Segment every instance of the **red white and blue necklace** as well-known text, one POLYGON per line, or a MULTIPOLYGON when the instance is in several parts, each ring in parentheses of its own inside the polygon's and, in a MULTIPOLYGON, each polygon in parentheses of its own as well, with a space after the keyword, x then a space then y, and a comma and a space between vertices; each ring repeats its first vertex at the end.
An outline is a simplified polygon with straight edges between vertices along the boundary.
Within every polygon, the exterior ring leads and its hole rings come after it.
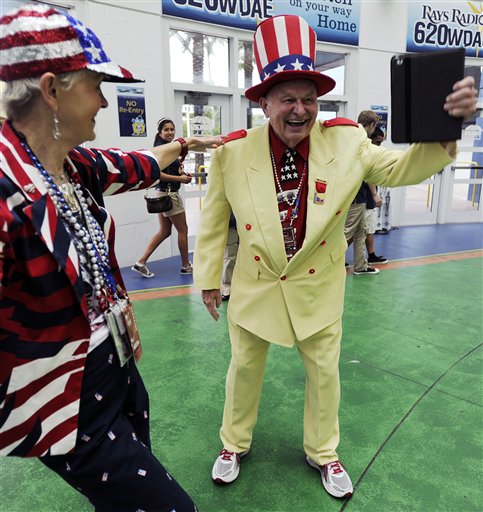
POLYGON ((111 270, 108 256, 109 254, 105 237, 99 224, 90 211, 80 183, 72 183, 71 170, 69 165, 64 163, 66 174, 52 175, 61 181, 60 185, 56 184, 52 176, 48 172, 31 149, 23 135, 17 132, 21 144, 44 179, 44 184, 61 218, 69 233, 78 253, 81 262, 93 281, 94 291, 102 310, 107 309, 110 303, 118 298, 116 286, 111 270))

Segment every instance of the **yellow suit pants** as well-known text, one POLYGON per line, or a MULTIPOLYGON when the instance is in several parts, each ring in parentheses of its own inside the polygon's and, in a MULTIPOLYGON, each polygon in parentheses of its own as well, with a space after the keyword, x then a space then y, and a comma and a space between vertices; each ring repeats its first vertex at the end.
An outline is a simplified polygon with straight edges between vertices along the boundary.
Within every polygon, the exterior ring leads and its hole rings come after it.
MULTIPOLYGON (((338 415, 340 399, 339 360, 342 329, 341 319, 323 330, 304 340, 295 342, 303 361, 306 374, 306 381, 304 415, 304 451, 311 459, 319 464, 325 464, 338 459, 336 451, 339 441, 339 428, 338 415)), ((256 424, 267 356, 270 343, 262 339, 229 321, 229 328, 232 351, 232 356, 226 379, 226 395, 223 419, 220 435, 224 448, 236 452, 241 452, 250 448, 253 429, 256 424)))

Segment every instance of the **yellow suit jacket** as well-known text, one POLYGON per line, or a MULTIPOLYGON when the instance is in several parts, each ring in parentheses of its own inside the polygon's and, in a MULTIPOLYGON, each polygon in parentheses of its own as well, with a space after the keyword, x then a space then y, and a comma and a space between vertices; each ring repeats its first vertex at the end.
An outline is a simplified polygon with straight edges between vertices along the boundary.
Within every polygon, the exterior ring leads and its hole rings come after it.
POLYGON ((439 143, 414 144, 406 152, 389 150, 373 145, 363 128, 348 125, 328 127, 316 123, 310 135, 306 232, 304 243, 291 260, 287 262, 278 210, 275 185, 269 149, 268 124, 248 131, 245 138, 232 141, 214 151, 211 161, 208 190, 202 209, 194 256, 194 283, 200 289, 218 289, 220 285, 223 259, 231 209, 236 217, 240 243, 233 279, 228 311, 231 320, 245 329, 270 342, 285 346, 292 346, 295 338, 303 340, 342 317, 346 275, 343 257, 347 247, 343 231, 346 214, 363 180, 378 185, 393 187, 418 183, 443 168, 452 160, 439 143), (323 204, 314 202, 316 179, 326 181, 326 189, 323 204))

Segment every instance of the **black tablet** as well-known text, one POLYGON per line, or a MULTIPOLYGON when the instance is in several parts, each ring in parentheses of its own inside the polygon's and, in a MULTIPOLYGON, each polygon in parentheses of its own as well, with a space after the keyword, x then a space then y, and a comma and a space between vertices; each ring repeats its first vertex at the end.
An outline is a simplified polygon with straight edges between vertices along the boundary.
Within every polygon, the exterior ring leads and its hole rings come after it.
POLYGON ((456 140, 461 138, 462 118, 456 118, 449 115, 443 108, 446 98, 452 91, 453 83, 464 78, 465 49, 456 49, 454 50, 433 51, 411 54, 407 53, 393 56, 391 60, 391 138, 394 143, 429 142, 456 140))

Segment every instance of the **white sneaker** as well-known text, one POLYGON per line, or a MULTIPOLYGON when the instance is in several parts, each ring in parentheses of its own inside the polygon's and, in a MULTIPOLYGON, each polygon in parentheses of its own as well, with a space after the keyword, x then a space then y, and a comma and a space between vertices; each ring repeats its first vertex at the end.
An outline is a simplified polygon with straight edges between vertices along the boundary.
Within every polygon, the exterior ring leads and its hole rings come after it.
POLYGON ((350 478, 346 470, 340 461, 336 461, 323 465, 319 465, 306 456, 307 463, 312 467, 316 469, 320 472, 322 482, 325 489, 330 495, 336 498, 348 498, 352 496, 353 492, 353 486, 350 478))
POLYGON ((184 275, 185 274, 192 274, 193 272, 193 267, 191 263, 190 261, 187 267, 181 267, 180 272, 180 274, 184 275))
POLYGON ((212 471, 212 478, 215 483, 227 484, 233 482, 238 477, 240 469, 240 458, 248 454, 249 450, 244 451, 240 453, 236 453, 225 449, 222 449, 214 464, 212 471))
POLYGON ((143 265, 136 262, 130 269, 134 271, 146 278, 150 278, 154 277, 154 273, 150 271, 146 265, 143 265))

